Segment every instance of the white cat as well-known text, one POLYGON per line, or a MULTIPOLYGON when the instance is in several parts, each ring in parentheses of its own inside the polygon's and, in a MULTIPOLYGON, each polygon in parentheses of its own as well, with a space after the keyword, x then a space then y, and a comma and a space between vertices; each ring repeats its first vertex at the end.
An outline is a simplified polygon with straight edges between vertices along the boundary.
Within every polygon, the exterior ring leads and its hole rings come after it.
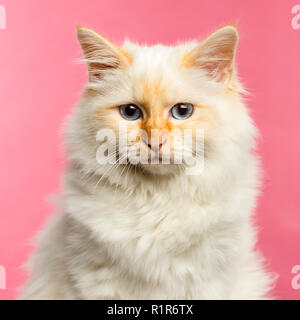
MULTIPOLYGON (((78 37, 88 66, 89 80, 82 97, 69 120, 66 132, 69 164, 65 177, 60 211, 40 235, 37 250, 30 263, 32 274, 21 295, 21 299, 258 299, 269 298, 269 291, 273 284, 273 277, 265 271, 261 256, 255 249, 256 234, 251 221, 259 186, 258 162, 254 153, 256 129, 241 98, 242 89, 237 79, 234 63, 238 34, 235 26, 225 26, 200 43, 193 42, 172 47, 157 45, 150 47, 137 45, 127 42, 120 48, 90 29, 78 27, 78 37), (196 155, 196 163, 204 160, 204 167, 200 174, 187 174, 190 164, 162 163, 162 152, 172 157, 184 150, 178 147, 179 135, 186 129, 204 131, 204 149, 198 154, 193 143, 184 147, 196 155), (99 129, 106 128, 118 134, 122 125, 136 141, 128 141, 128 150, 122 149, 119 138, 104 141, 117 161, 110 163, 100 162, 108 155, 96 153, 104 142, 96 139, 99 129), (132 163, 133 149, 146 158, 153 156, 159 163, 132 163), (121 163, 125 158, 131 163, 121 163), (146 139, 142 132, 148 133, 146 139)), ((198 139, 193 133, 193 142, 198 139)))

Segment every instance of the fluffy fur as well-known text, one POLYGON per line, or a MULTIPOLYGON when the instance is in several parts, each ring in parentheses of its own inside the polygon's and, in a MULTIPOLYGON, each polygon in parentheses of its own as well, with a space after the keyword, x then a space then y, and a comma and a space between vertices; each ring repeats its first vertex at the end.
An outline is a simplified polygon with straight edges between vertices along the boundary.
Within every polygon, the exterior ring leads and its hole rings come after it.
MULTIPOLYGON (((30 261, 31 277, 22 292, 21 299, 266 299, 273 280, 264 268, 261 256, 255 249, 256 236, 251 220, 258 191, 258 162, 254 152, 256 131, 241 97, 242 89, 238 82, 234 65, 234 60, 238 35, 235 27, 227 26, 217 31, 200 43, 193 42, 172 47, 157 45, 150 47, 137 45, 127 42, 120 48, 91 30, 82 27, 78 28, 78 37, 84 53, 89 73, 89 80, 82 97, 70 118, 66 130, 69 164, 64 181, 64 191, 61 197, 60 213, 55 216, 41 233, 38 242, 38 249, 30 261), (106 126, 118 133, 118 124, 127 122, 130 131, 157 129, 166 129, 166 140, 171 141, 171 132, 188 128, 202 128, 205 134, 204 169, 200 175, 186 175, 186 165, 143 164, 127 165, 118 163, 114 165, 100 165, 95 156, 100 143, 96 139, 97 131, 106 126), (189 119, 180 121, 169 118, 165 110, 180 102, 192 103, 195 107, 194 113, 189 119), (145 119, 130 122, 121 117, 117 107, 125 103, 134 103, 145 109, 145 119)), ((148 148, 146 144, 140 144, 139 153, 145 153, 148 148)), ((170 151, 173 155, 177 152, 175 144, 170 151)), ((122 149, 118 155, 120 160, 122 149)))

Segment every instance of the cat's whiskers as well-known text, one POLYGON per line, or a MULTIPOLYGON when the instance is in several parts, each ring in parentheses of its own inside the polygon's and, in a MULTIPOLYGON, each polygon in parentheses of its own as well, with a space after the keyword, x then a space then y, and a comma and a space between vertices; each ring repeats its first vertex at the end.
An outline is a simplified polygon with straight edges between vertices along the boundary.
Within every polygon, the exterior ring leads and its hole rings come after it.
POLYGON ((114 199, 116 196, 116 191, 119 185, 120 180, 122 175, 126 168, 129 168, 129 165, 127 164, 125 164, 123 168, 124 169, 122 169, 117 182, 116 183, 114 193, 114 199))
MULTIPOLYGON (((86 185, 96 176, 100 174, 97 171, 93 170, 89 169, 91 170, 83 171, 83 170, 80 172, 82 181, 83 184, 86 185)), ((117 151, 115 151, 111 153, 107 160, 109 161, 115 157, 117 153, 117 151)), ((102 175, 101 176, 102 178, 102 175)))
MULTIPOLYGON (((121 164, 120 162, 127 157, 127 154, 122 155, 119 159, 118 157, 117 161, 110 167, 110 169, 103 174, 103 176, 106 175, 111 172, 115 169, 116 170, 121 164)), ((106 182, 105 182, 103 187, 105 187, 107 183, 110 180, 106 177, 107 178, 106 182)))
MULTIPOLYGON (((95 191, 97 187, 104 177, 107 178, 107 174, 113 169, 120 159, 118 159, 113 163, 112 163, 110 167, 103 173, 102 173, 100 178, 96 184, 94 190, 95 191)), ((108 161, 110 161, 117 153, 116 151, 114 152, 108 157, 108 161)))

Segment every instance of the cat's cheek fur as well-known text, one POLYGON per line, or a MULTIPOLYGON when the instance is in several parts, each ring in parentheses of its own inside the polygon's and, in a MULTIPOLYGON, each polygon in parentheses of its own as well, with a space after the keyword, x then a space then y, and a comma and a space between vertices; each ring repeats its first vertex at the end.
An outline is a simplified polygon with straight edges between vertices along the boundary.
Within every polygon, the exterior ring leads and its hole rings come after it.
MULTIPOLYGON (((24 299, 266 299, 274 283, 274 277, 265 270, 263 259, 256 249, 256 233, 252 223, 252 217, 259 189, 259 161, 253 152, 257 131, 240 96, 241 89, 229 60, 224 60, 220 66, 227 71, 229 84, 220 83, 221 76, 213 80, 212 68, 218 60, 203 61, 201 54, 209 55, 215 48, 220 49, 223 40, 235 50, 237 33, 232 26, 215 33, 195 51, 196 44, 192 43, 171 47, 163 46, 143 47, 127 43, 121 51, 105 39, 86 29, 80 31, 79 38, 89 62, 90 81, 83 97, 70 117, 66 131, 69 166, 64 178, 64 189, 59 202, 59 213, 53 217, 39 236, 38 249, 30 261, 31 277, 23 289, 20 297, 24 299), (133 166, 124 171, 122 166, 99 165, 96 159, 96 152, 99 144, 96 140, 97 131, 106 125, 114 129, 118 115, 105 110, 104 106, 115 106, 133 101, 141 101, 142 97, 145 105, 154 103, 146 109, 154 123, 165 124, 164 108, 179 102, 192 102, 204 108, 198 110, 200 128, 205 128, 205 159, 203 172, 199 175, 187 175, 184 170, 174 171, 177 167, 168 166, 148 167, 141 170, 133 166), (206 71, 183 67, 181 63, 183 57, 192 50, 187 64, 195 64, 206 71), (104 59, 105 63, 95 64, 95 59, 104 59), (89 47, 89 40, 97 43, 89 47), (125 69, 119 69, 126 64, 131 64, 125 69), (94 54, 91 49, 100 49, 94 54), (212 45, 217 40, 217 46, 212 45)), ((229 52, 233 58, 235 52, 228 50, 218 50, 223 54, 229 52)))

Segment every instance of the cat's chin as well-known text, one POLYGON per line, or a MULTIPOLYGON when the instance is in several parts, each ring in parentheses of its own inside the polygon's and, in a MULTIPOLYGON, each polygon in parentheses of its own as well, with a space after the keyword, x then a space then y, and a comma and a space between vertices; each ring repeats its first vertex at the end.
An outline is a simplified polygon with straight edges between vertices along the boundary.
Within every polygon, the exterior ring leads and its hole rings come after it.
POLYGON ((140 165, 146 172, 151 174, 154 175, 171 175, 178 174, 180 171, 180 169, 178 165, 170 164, 143 164, 141 165, 140 165))

